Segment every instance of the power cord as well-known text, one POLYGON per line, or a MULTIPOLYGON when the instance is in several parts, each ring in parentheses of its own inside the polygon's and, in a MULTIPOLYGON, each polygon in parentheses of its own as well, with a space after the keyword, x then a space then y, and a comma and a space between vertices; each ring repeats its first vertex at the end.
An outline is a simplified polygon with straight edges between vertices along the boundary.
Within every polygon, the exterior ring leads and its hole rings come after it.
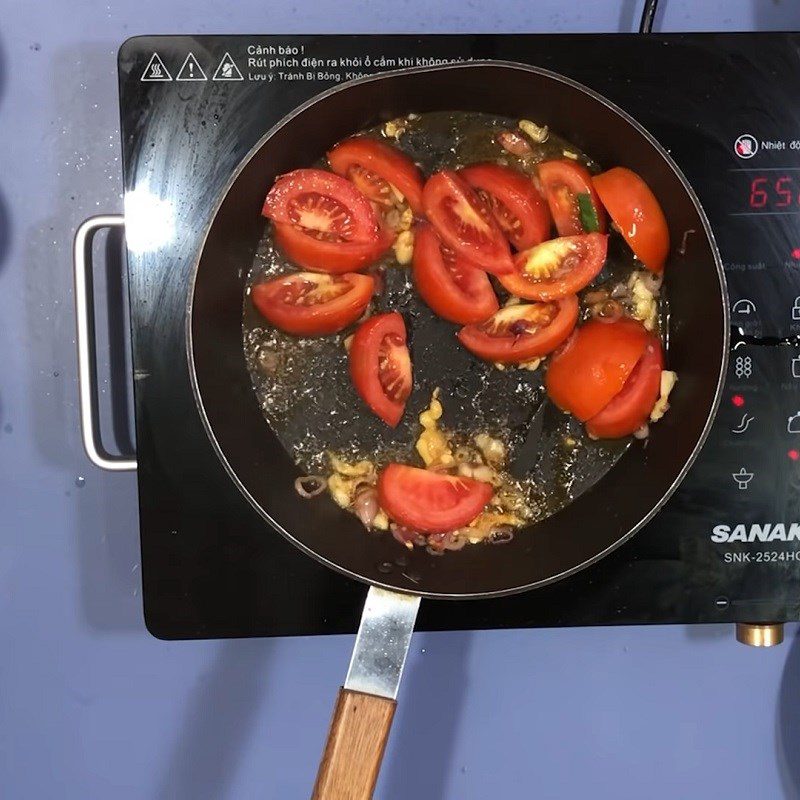
POLYGON ((656 11, 658 0, 645 0, 645 2, 640 22, 639 33, 646 34, 652 32, 653 23, 656 11))

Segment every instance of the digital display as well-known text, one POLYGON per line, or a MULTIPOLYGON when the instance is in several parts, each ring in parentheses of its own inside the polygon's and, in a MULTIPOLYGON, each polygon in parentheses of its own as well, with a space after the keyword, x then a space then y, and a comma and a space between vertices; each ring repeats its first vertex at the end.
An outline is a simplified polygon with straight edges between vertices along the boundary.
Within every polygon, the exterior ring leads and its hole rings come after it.
POLYGON ((750 169, 737 169, 732 171, 737 198, 735 216, 767 214, 775 215, 800 214, 800 167, 790 167, 788 168, 750 169))

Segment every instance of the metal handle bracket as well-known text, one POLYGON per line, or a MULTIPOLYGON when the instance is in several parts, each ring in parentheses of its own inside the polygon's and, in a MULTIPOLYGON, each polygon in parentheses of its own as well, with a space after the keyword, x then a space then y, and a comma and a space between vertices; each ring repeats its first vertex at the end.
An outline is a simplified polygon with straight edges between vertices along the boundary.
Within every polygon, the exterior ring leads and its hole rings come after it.
POLYGON ((120 215, 99 215, 86 219, 76 231, 73 250, 74 290, 77 333, 76 340, 77 346, 80 414, 83 444, 89 460, 100 468, 111 471, 131 471, 137 469, 137 462, 135 458, 110 454, 103 447, 96 422, 99 418, 95 342, 95 327, 91 273, 92 263, 89 249, 94 235, 101 229, 124 226, 124 217, 120 215))

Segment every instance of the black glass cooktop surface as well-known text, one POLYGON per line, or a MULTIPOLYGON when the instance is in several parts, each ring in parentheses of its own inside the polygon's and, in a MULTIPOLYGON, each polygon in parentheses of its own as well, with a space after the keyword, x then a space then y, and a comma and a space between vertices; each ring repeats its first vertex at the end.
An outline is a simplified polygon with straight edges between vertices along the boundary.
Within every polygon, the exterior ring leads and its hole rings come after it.
POLYGON ((336 83, 383 70, 459 60, 493 58, 541 66, 569 76, 605 95, 644 125, 671 153, 698 193, 714 230, 727 273, 735 337, 721 409, 707 444, 683 484, 659 515, 628 543, 591 568, 550 587, 509 598, 461 602, 423 602, 418 628, 441 629, 682 622, 800 620, 800 141, 800 34, 667 35, 251 36, 141 37, 126 41, 119 53, 119 68, 136 411, 144 606, 148 629, 161 638, 193 638, 354 632, 366 589, 315 563, 268 527, 242 498, 213 452, 196 411, 185 358, 185 312, 189 280, 215 205, 236 167, 269 128, 299 104, 336 83))

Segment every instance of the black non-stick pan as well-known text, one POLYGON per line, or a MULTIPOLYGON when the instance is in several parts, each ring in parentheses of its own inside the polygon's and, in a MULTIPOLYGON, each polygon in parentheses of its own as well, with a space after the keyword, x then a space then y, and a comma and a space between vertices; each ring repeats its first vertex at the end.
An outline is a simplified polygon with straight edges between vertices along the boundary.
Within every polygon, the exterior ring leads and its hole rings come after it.
POLYGON ((339 703, 315 797, 371 797, 393 709, 393 699, 420 596, 455 599, 494 596, 530 590, 569 575, 599 559, 635 534, 661 507, 680 482, 704 442, 715 412, 726 367, 729 331, 724 276, 709 226, 694 192, 664 149, 633 119, 598 94, 555 73, 512 63, 474 62, 465 64, 394 72, 347 83, 313 98, 269 131, 235 173, 211 223, 190 292, 187 318, 190 365, 198 406, 211 442, 234 482, 267 522, 306 553, 336 570, 372 586, 350 674, 339 703), (316 162, 335 141, 385 120, 408 113, 444 110, 479 111, 546 124, 606 167, 623 165, 642 175, 662 204, 674 245, 665 271, 670 313, 666 340, 669 366, 680 374, 668 414, 654 427, 645 447, 636 442, 598 480, 558 513, 517 534, 510 544, 496 547, 474 546, 437 558, 417 548, 404 570, 385 570, 397 558, 399 545, 390 535, 367 535, 357 519, 325 498, 309 504, 293 488, 300 471, 260 411, 245 362, 242 343, 242 301, 246 277, 266 225, 260 213, 265 193, 278 175, 316 162))

